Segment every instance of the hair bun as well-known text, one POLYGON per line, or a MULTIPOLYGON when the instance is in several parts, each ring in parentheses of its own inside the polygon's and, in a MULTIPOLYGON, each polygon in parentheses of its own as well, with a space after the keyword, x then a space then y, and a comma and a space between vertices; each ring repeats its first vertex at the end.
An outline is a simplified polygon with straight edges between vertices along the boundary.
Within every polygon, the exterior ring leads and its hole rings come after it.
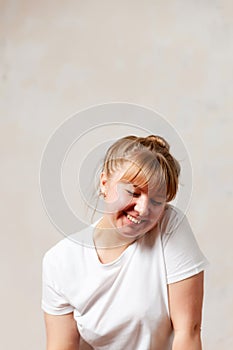
POLYGON ((152 142, 157 145, 161 148, 163 148, 169 152, 170 146, 166 140, 162 137, 158 135, 151 135, 146 138, 149 142, 152 142))

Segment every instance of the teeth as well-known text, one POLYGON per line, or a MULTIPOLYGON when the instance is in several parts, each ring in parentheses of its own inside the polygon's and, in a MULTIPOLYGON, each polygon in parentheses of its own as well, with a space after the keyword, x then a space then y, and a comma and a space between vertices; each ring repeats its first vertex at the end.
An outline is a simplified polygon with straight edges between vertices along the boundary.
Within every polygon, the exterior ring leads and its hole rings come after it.
POLYGON ((138 220, 132 216, 128 214, 127 213, 127 218, 131 221, 136 224, 138 224, 142 221, 140 220, 138 220))

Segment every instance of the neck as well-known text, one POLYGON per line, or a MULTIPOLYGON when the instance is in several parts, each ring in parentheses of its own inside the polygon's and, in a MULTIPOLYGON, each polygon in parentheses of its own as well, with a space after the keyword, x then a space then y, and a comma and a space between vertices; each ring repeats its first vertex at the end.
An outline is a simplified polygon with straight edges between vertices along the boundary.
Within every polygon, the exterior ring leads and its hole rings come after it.
POLYGON ((115 227, 111 226, 109 220, 104 216, 96 226, 94 232, 94 242, 96 247, 102 249, 110 249, 125 248, 135 241, 135 239, 120 236, 120 234, 115 227))

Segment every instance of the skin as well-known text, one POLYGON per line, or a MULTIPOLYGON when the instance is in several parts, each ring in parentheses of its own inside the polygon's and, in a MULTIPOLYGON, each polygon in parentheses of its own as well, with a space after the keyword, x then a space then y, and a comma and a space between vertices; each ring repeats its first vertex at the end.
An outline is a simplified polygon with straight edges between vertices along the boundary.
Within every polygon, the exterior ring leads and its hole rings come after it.
POLYGON ((201 330, 200 332, 202 313, 203 291, 203 283, 204 273, 200 271, 200 273, 176 283, 168 285, 168 294, 171 319, 174 330, 174 338, 172 350, 202 350, 201 339, 201 330))
POLYGON ((148 232, 156 225, 163 214, 166 204, 164 196, 163 196, 155 191, 148 191, 148 187, 140 188, 131 183, 118 180, 121 178, 122 172, 116 172, 112 178, 108 179, 105 173, 101 173, 101 192, 106 193, 105 202, 104 214, 95 231, 94 238, 96 247, 102 247, 108 249, 114 249, 119 248, 119 250, 126 249, 127 246, 140 237, 148 232), (136 219, 142 221, 139 223, 134 223, 127 218, 127 214, 136 219))
POLYGON ((73 317, 73 312, 65 315, 57 316, 44 313, 45 325, 46 325, 47 345, 46 350, 79 350, 79 342, 80 338, 76 322, 73 317))
MULTIPOLYGON (((107 263, 116 259, 130 244, 153 228, 162 216, 166 205, 163 196, 155 192, 150 191, 146 188, 138 188, 131 184, 124 182, 120 182, 121 173, 117 172, 111 179, 107 178, 106 174, 102 173, 100 184, 102 193, 106 193, 105 202, 105 212, 102 219, 97 226, 94 235, 94 239, 98 256, 102 263, 107 263), (137 219, 142 219, 140 224, 133 223, 127 218, 126 213, 137 219)), ((191 277, 175 283, 168 285, 168 295, 170 315, 174 331, 174 338, 172 350, 202 350, 201 341, 200 330, 202 310, 203 292, 203 272, 202 272, 191 277)), ((45 313, 45 320, 47 336, 47 350, 79 350, 79 336, 76 324, 73 318, 73 314, 58 316, 49 315, 45 313)))

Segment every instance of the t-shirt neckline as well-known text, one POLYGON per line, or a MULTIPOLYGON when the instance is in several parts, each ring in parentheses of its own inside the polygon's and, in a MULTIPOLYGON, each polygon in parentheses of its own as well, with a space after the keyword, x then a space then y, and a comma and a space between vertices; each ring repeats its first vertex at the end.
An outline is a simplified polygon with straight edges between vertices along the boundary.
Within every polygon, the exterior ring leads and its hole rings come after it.
POLYGON ((136 240, 129 245, 120 255, 119 257, 108 263, 102 263, 99 258, 96 248, 94 240, 94 231, 97 224, 101 219, 101 218, 91 225, 92 227, 91 238, 94 249, 93 250, 94 257, 98 265, 104 268, 115 266, 123 262, 132 251, 133 254, 133 252, 136 248, 138 244, 137 240, 136 240))

